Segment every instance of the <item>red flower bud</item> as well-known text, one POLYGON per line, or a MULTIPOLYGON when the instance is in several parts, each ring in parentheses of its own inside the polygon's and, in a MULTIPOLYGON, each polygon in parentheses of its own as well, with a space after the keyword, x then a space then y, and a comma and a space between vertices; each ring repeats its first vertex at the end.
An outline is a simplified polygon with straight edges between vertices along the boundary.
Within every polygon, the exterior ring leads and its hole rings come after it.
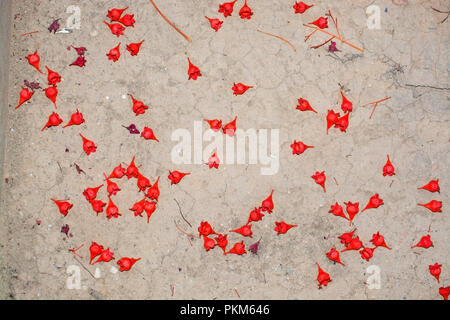
POLYGON ((129 51, 131 55, 131 56, 135 56, 139 53, 140 49, 141 46, 144 41, 143 39, 141 42, 137 43, 132 43, 126 46, 127 51, 129 51))
POLYGON ((234 136, 234 135, 236 131, 236 125, 237 115, 234 120, 231 122, 223 126, 222 131, 223 129, 223 133, 229 135, 230 137, 234 136))
POLYGON ((219 10, 217 11, 224 14, 224 17, 231 16, 231 13, 232 15, 234 5, 237 0, 233 0, 235 1, 224 3, 219 5, 219 10))
POLYGON ((85 154, 90 155, 90 153, 96 152, 96 148, 97 148, 94 142, 85 138, 80 132, 79 136, 80 135, 83 141, 83 150, 87 153, 85 154))
POLYGON ((120 17, 121 17, 122 13, 128 9, 128 7, 126 7, 122 9, 118 9, 114 8, 108 11, 107 17, 110 18, 111 21, 119 21, 120 17))
POLYGON ((118 37, 124 34, 123 31, 126 29, 122 25, 118 23, 110 24, 105 21, 104 22, 110 29, 112 33, 118 37))
POLYGON ((240 9, 239 14, 242 20, 243 19, 250 19, 253 14, 253 13, 250 7, 247 6, 247 0, 245 0, 244 6, 240 9))
POLYGON ((327 286, 328 283, 332 281, 329 274, 322 270, 317 262, 316 261, 316 265, 318 266, 318 273, 317 280, 319 283, 319 287, 320 289, 322 285, 325 286, 327 286))
POLYGON ((344 202, 344 203, 346 206, 346 210, 349 216, 349 225, 352 225, 352 222, 354 218, 359 211, 359 202, 354 203, 350 202, 344 202))
POLYGON ((309 146, 304 144, 303 142, 294 140, 294 141, 290 146, 292 149, 292 154, 297 155, 299 155, 303 153, 306 149, 310 148, 314 148, 314 146, 309 146))
POLYGON ((428 209, 433 212, 442 212, 441 207, 442 209, 442 203, 441 201, 433 200, 426 204, 418 204, 418 206, 422 206, 428 209))
POLYGON ((144 127, 144 129, 141 134, 142 137, 147 140, 154 140, 158 142, 160 142, 159 141, 154 134, 154 133, 152 129, 148 127, 144 127))
POLYGON ((46 95, 53 103, 55 107, 55 109, 57 108, 56 104, 56 100, 58 93, 58 91, 56 87, 54 86, 50 86, 52 87, 49 87, 44 90, 46 95))
POLYGON ((308 9, 315 5, 308 5, 301 1, 300 2, 296 2, 293 7, 295 11, 295 13, 299 13, 302 14, 308 9))
POLYGON ((312 111, 316 113, 317 113, 317 111, 313 109, 308 101, 308 100, 301 98, 299 99, 298 100, 298 105, 296 109, 303 111, 312 111))
POLYGON ((150 198, 149 199, 158 201, 158 200, 160 193, 159 189, 158 184, 160 177, 158 177, 156 181, 147 191, 146 197, 150 198))
POLYGON ((93 263, 91 264, 95 264, 99 262, 108 262, 115 258, 114 257, 114 253, 109 250, 109 248, 105 250, 104 250, 100 253, 100 257, 93 263))
POLYGON ((341 105, 341 109, 345 112, 343 113, 352 112, 353 108, 353 104, 346 98, 341 89, 341 95, 343 100, 341 105))
POLYGON ((253 86, 247 86, 241 83, 234 83, 232 88, 234 96, 235 95, 241 95, 245 93, 248 89, 253 88, 253 86))
POLYGON ((377 232, 376 234, 373 234, 372 240, 369 240, 377 247, 384 247, 390 250, 391 250, 391 248, 387 246, 385 242, 384 237, 377 232))
POLYGON ((102 253, 103 249, 103 246, 96 243, 97 242, 92 242, 90 248, 89 247, 90 255, 90 259, 89 264, 92 264, 93 259, 102 253))
POLYGON ((390 160, 390 158, 388 154, 387 157, 387 161, 383 168, 383 176, 389 175, 390 176, 395 175, 395 169, 390 160))
POLYGON ((197 80, 197 77, 203 76, 202 75, 199 68, 195 66, 191 63, 190 59, 188 58, 189 67, 187 72, 189 77, 188 76, 188 80, 193 79, 193 80, 197 80))
POLYGON ((83 195, 84 195, 87 201, 94 200, 97 196, 98 190, 103 187, 103 184, 99 186, 94 188, 88 188, 83 191, 83 195))
POLYGON ((235 232, 240 234, 246 237, 252 237, 253 232, 252 234, 251 225, 249 224, 247 224, 239 228, 234 230, 230 230, 229 232, 235 232))
POLYGON ((270 214, 271 214, 274 208, 274 204, 272 198, 274 190, 272 190, 270 195, 269 195, 267 199, 263 200, 261 205, 261 209, 263 212, 267 212, 270 214))
POLYGON ((363 212, 368 209, 374 208, 378 208, 380 206, 384 204, 383 200, 379 198, 379 194, 374 194, 370 199, 367 205, 366 206, 361 212, 363 212))
POLYGON ((274 229, 277 233, 277 235, 284 234, 290 229, 298 226, 296 225, 291 225, 286 223, 282 221, 283 222, 275 222, 276 226, 274 229))
POLYGON ((120 272, 127 271, 129 271, 134 264, 142 258, 140 258, 136 259, 124 257, 125 258, 122 258, 118 261, 117 262, 120 268, 119 269, 120 272))
POLYGON ((44 73, 40 70, 39 66, 40 58, 36 50, 34 53, 29 55, 26 57, 30 65, 31 65, 35 68, 41 73, 44 73))
POLYGON ((67 216, 67 215, 69 212, 69 211, 73 206, 74 205, 66 201, 64 201, 56 200, 52 198, 51 200, 57 205, 59 210, 62 215, 67 216))
POLYGON ((439 179, 435 179, 437 180, 432 180, 427 184, 422 187, 418 188, 419 189, 423 189, 432 192, 436 192, 440 193, 439 179))
POLYGON ((45 67, 48 72, 48 84, 54 86, 56 86, 57 83, 61 82, 61 77, 57 72, 53 71, 46 66, 45 67))
POLYGON ((339 252, 334 248, 332 248, 327 254, 326 252, 327 257, 331 260, 336 262, 344 266, 346 265, 341 262, 339 252))
POLYGON ((177 171, 169 171, 169 174, 168 179, 171 180, 171 185, 176 184, 178 184, 184 176, 189 175, 191 174, 189 173, 184 173, 177 171))
POLYGON ((423 236, 419 242, 415 245, 410 248, 420 247, 427 248, 434 247, 433 242, 431 240, 431 236, 429 235, 425 235, 427 236, 423 236))
POLYGON ((214 240, 207 237, 208 236, 203 236, 204 242, 204 249, 205 247, 206 251, 210 251, 209 250, 214 248, 216 244, 214 240))
POLYGON ((78 125, 80 125, 85 122, 84 117, 83 119, 83 115, 77 108, 76 112, 71 115, 71 120, 62 128, 65 128, 69 126, 78 125))
POLYGON ((321 17, 319 18, 313 22, 309 23, 312 24, 313 24, 322 29, 327 28, 328 28, 327 19, 326 17, 321 17))
POLYGON ((211 120, 204 119, 204 121, 205 121, 209 124, 211 129, 216 132, 220 130, 222 126, 222 121, 217 119, 211 120))
POLYGON ((109 51, 110 52, 106 54, 109 60, 113 60, 113 62, 115 62, 119 59, 121 54, 120 53, 120 47, 121 43, 119 41, 119 44, 114 48, 109 51))
POLYGON ((34 93, 34 91, 29 91, 28 88, 25 88, 23 86, 19 96, 19 102, 15 109, 19 108, 22 104, 29 100, 30 100, 34 93))
POLYGON ((146 109, 148 109, 148 106, 144 105, 145 104, 141 101, 136 100, 133 96, 134 95, 129 94, 133 102, 133 106, 132 109, 134 113, 135 111, 136 116, 141 115, 139 114, 144 114, 146 109))
POLYGON ((53 112, 49 117, 48 121, 45 126, 40 130, 43 131, 46 129, 46 128, 54 126, 59 126, 63 121, 59 116, 57 113, 53 112))
POLYGON ((213 19, 206 16, 205 17, 210 23, 211 28, 215 30, 216 32, 222 27, 223 21, 220 20, 216 18, 213 19))
POLYGON ((226 254, 224 255, 232 253, 233 254, 242 255, 246 253, 244 242, 243 241, 239 243, 235 243, 233 247, 230 251, 224 253, 226 254))
POLYGON ((433 265, 429 265, 429 270, 430 274, 434 276, 437 280, 438 283, 440 283, 439 277, 441 272, 441 264, 436 263, 433 265))
POLYGON ((345 219, 349 220, 343 211, 343 210, 342 206, 338 204, 338 202, 337 201, 335 205, 331 205, 331 209, 330 207, 329 213, 333 213, 333 215, 341 217, 345 219))
POLYGON ((312 177, 316 183, 323 187, 324 192, 326 192, 325 183, 326 179, 326 175, 325 175, 324 171, 322 172, 316 172, 312 177))

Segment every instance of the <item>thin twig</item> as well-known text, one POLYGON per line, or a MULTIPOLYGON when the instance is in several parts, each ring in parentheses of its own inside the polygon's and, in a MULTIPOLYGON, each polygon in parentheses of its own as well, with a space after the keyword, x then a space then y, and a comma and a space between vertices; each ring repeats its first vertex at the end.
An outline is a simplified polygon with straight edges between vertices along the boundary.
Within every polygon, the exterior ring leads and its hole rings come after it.
POLYGON ((37 33, 40 31, 31 31, 33 32, 29 32, 27 33, 21 34, 21 36, 25 36, 37 33))
POLYGON ((336 184, 337 185, 339 185, 338 182, 335 177, 333 177, 336 184))
POLYGON ((441 24, 445 22, 448 18, 450 15, 450 11, 441 11, 432 7, 431 8, 435 11, 441 13, 447 13, 447 15, 445 19, 440 22, 441 24))
POLYGON ((376 101, 368 103, 368 104, 363 105, 363 107, 373 104, 374 104, 374 106, 371 114, 369 118, 370 119, 371 119, 373 115, 378 104, 385 101, 390 99, 392 97, 386 97, 386 98, 376 101))
POLYGON ((81 245, 77 248, 75 248, 69 249, 69 252, 71 252, 77 256, 81 258, 82 258, 81 256, 76 253, 76 251, 77 251, 83 247, 85 245, 83 244, 81 245))
POLYGON ((173 298, 174 294, 174 287, 171 283, 170 287, 171 291, 171 295, 173 298))
POLYGON ((87 272, 95 279, 96 279, 94 275, 90 272, 90 270, 86 268, 82 262, 80 261, 74 256, 74 258, 87 272))
POLYGON ((310 48, 316 49, 321 47, 329 42, 335 38, 333 37, 329 38, 328 40, 321 44, 314 46, 313 46, 310 48))
POLYGON ((159 9, 156 5, 153 0, 149 0, 150 2, 161 16, 164 20, 168 23, 180 34, 189 42, 192 42, 192 40, 186 35, 170 21, 159 9))
POLYGON ((179 209, 179 212, 184 221, 192 228, 192 226, 190 222, 185 218, 182 212, 179 202, 174 198, 174 200, 177 204, 179 209))
POLYGON ((307 24, 303 24, 304 26, 315 29, 316 30, 324 33, 330 36, 331 37, 333 37, 348 45, 361 52, 364 52, 364 50, 356 46, 345 40, 341 37, 333 34, 325 30, 318 27, 309 25, 307 24))
POLYGON ((266 32, 262 31, 258 29, 257 30, 257 31, 263 34, 274 37, 281 40, 285 42, 295 51, 296 51, 296 47, 289 41, 286 39, 280 36, 276 35, 266 32))
POLYGON ((241 298, 237 290, 238 289, 234 289, 235 292, 239 298, 241 298))
POLYGON ((193 239, 196 237, 192 234, 188 233, 179 227, 175 220, 174 219, 174 223, 177 229, 181 232, 186 235, 189 242, 192 247, 192 243, 191 239, 193 239))

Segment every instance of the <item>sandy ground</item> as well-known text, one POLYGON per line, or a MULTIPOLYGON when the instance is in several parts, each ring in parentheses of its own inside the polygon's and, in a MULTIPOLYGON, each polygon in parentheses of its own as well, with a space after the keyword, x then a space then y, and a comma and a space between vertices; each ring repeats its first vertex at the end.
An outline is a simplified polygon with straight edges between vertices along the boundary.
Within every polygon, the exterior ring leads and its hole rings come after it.
MULTIPOLYGON (((147 0, 118 1, 14 0, 12 13, 8 108, 6 113, 4 173, 1 212, 1 297, 7 299, 263 299, 440 299, 437 281, 429 274, 428 264, 442 263, 441 286, 450 286, 450 228, 448 207, 450 203, 450 110, 448 100, 449 21, 440 23, 446 16, 431 9, 449 10, 447 1, 319 1, 303 15, 294 15, 293 1, 247 1, 254 13, 251 21, 239 19, 240 0, 232 16, 225 19, 217 14, 219 1, 156 1, 163 12, 193 40, 189 44, 159 16, 147 0), (239 129, 280 129, 279 171, 273 175, 261 175, 261 165, 221 165, 217 171, 200 164, 182 165, 173 164, 170 155, 176 143, 170 139, 175 129, 184 128, 193 132, 194 121, 216 117, 227 123, 237 116, 239 129), (119 180, 122 191, 113 198, 123 215, 108 222, 104 213, 97 217, 82 194, 83 190, 103 183, 103 172, 109 173, 119 162, 129 163, 134 155, 142 173, 153 181, 161 175, 159 205, 148 225, 145 218, 136 218, 128 208, 141 199, 134 180, 119 180), (206 253, 201 239, 191 241, 174 226, 174 219, 185 232, 197 234, 199 222, 207 219, 218 233, 237 228, 246 222, 249 212, 270 194, 274 188, 275 211, 253 226, 253 240, 230 233, 230 244, 243 240, 247 246, 262 238, 258 254, 224 256, 219 248, 206 253), (54 107, 41 91, 18 110, 14 110, 23 80, 37 81, 45 88, 47 78, 28 65, 25 56, 38 49, 42 68, 47 65, 62 75, 57 103, 59 114, 66 123, 77 107, 87 119, 80 127, 42 129, 54 107), (329 54, 327 46, 315 50, 308 47, 328 39, 319 33, 304 43, 308 29, 302 26, 330 10, 338 19, 343 38, 364 49, 363 53, 338 42, 339 53, 329 54), (378 230, 393 250, 378 248, 368 263, 356 251, 341 253, 345 267, 328 260, 325 254, 332 248, 344 248, 336 237, 355 228, 365 246, 378 230), (375 192, 386 202, 383 206, 357 215, 353 226, 327 212, 331 204, 358 200, 362 208, 375 192), (124 256, 143 258, 128 272, 117 272, 115 261, 89 266, 88 247, 93 240, 113 250, 117 259, 124 256), (334 129, 325 135, 327 109, 340 110, 340 88, 355 105, 346 134, 334 129), (118 40, 103 23, 108 8, 129 6, 137 21, 134 28, 128 28, 118 40), (81 27, 68 34, 50 34, 46 28, 58 17, 63 29, 70 14, 65 11, 71 4, 81 8, 81 27), (146 125, 154 129, 160 143, 131 135, 121 126, 135 123, 140 130, 146 125), (380 7, 381 29, 370 30, 366 24, 366 8, 373 3, 380 7), (77 55, 70 45, 87 47, 86 68, 69 67, 77 55), (132 113, 129 92, 150 106, 146 114, 138 117, 132 113), (316 261, 331 275, 332 283, 318 291, 316 261), (299 156, 292 156, 290 145, 295 138, 316 147, 299 156), (64 218, 49 198, 69 199, 75 206, 64 218), (197 82, 187 79, 187 56, 203 71, 197 82), (432 213, 416 204, 436 199, 444 202, 442 213, 432 213), (368 266, 380 271, 380 289, 368 289, 368 266), (170 186, 167 170, 191 172, 179 185, 170 186), (98 145, 97 152, 87 156, 82 149, 80 132, 98 145), (279 237, 273 230, 275 220, 299 225, 279 237), (233 96, 231 88, 234 81, 255 86, 243 96, 233 96), (416 188, 438 177, 442 193, 430 193, 416 188), (381 170, 389 153, 397 172, 394 177, 383 177, 381 170), (295 107, 300 96, 309 100, 318 113, 296 111, 295 107), (114 64, 104 55, 121 41, 122 57, 114 64), (317 171, 327 172, 326 193, 310 178, 317 171), (123 46, 146 39, 138 56, 131 57, 123 46), (435 247, 410 249, 425 234, 430 234, 435 247), (203 15, 226 20, 216 34, 203 15), (372 119, 368 120, 373 107, 361 105, 389 96, 393 98, 379 105, 372 119), (257 29, 283 36, 297 48, 296 52, 283 41, 258 33, 257 29), (80 289, 67 286, 80 270, 80 289), (77 258, 67 250, 84 244, 77 258), (61 226, 69 224, 71 237, 61 233, 61 226), (192 228, 181 218, 175 198, 192 228), (86 173, 78 174, 73 163, 77 163, 86 173), (40 33, 20 36, 36 29, 40 33)), ((98 197, 107 202, 106 190, 102 188, 98 197)))

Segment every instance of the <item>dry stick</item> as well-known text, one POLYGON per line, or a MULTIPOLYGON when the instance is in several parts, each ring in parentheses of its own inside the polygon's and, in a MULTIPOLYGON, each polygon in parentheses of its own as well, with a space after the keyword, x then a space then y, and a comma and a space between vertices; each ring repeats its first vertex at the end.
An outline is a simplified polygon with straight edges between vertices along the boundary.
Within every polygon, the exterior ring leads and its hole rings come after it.
POLYGON ((323 29, 321 29, 318 27, 313 26, 305 24, 302 24, 307 27, 317 29, 315 30, 320 31, 330 36, 335 38, 348 45, 361 52, 364 52, 364 50, 356 46, 345 40, 341 37, 333 34, 323 29))
POLYGON ((235 292, 239 298, 241 298, 237 290, 238 289, 234 289, 235 292))
POLYGON ((168 23, 179 33, 189 42, 192 42, 192 40, 179 29, 162 13, 156 5, 153 0, 149 0, 154 7, 164 20, 168 23))
POLYGON ((329 42, 335 38, 333 37, 331 37, 331 38, 324 42, 324 43, 314 46, 313 46, 310 48, 316 49, 320 47, 321 47, 329 42))
POLYGON ((363 107, 373 104, 374 104, 374 106, 371 114, 369 118, 370 119, 371 119, 373 115, 378 104, 385 101, 390 99, 392 97, 386 97, 386 98, 376 101, 366 104, 361 107, 363 107))
POLYGON ((335 177, 333 177, 336 184, 337 185, 339 185, 338 182, 335 177))
POLYGON ((186 235, 189 242, 192 247, 192 245, 191 238, 195 238, 196 237, 192 234, 190 234, 185 231, 179 227, 175 220, 174 219, 174 223, 177 229, 181 232, 186 235))
POLYGON ((76 251, 77 251, 83 247, 85 245, 83 244, 81 245, 77 248, 75 248, 69 249, 69 252, 71 252, 77 256, 81 258, 83 258, 77 254, 76 251))
POLYGON ((177 204, 179 209, 179 212, 184 221, 192 228, 192 225, 187 220, 184 216, 181 209, 179 202, 174 198, 174 200, 177 204))
POLYGON ((21 34, 21 36, 25 36, 37 33, 40 31, 31 31, 33 32, 29 32, 27 33, 21 34))
POLYGON ((170 287, 171 291, 171 295, 173 298, 174 294, 174 287, 171 283, 170 287))
POLYGON ((285 42, 295 51, 296 51, 296 48, 291 42, 284 38, 280 36, 275 35, 270 33, 265 32, 258 29, 257 30, 257 31, 263 34, 274 37, 281 40, 285 42))
POLYGON ((81 260, 80 262, 74 255, 74 259, 88 272, 94 279, 96 279, 94 275, 89 271, 90 270, 86 268, 82 262, 81 264, 81 260))

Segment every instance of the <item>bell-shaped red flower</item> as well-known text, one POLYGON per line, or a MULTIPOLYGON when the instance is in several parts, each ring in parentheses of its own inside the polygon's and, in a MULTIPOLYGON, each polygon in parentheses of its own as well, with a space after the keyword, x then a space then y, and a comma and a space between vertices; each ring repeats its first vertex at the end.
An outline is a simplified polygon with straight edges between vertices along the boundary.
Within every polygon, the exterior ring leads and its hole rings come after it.
POLYGON ((59 126, 63 121, 59 116, 57 113, 53 112, 49 117, 48 121, 45 126, 40 130, 43 131, 46 129, 46 128, 54 126, 59 126))
POLYGON ((359 211, 359 202, 353 203, 349 201, 350 202, 344 202, 344 203, 346 206, 346 210, 349 216, 349 225, 352 225, 352 222, 354 218, 359 211))
POLYGON ((343 100, 341 105, 341 109, 345 112, 343 113, 352 112, 353 108, 353 104, 346 98, 341 89, 341 95, 343 100))
POLYGON ((292 154, 297 155, 299 155, 303 153, 306 149, 310 148, 314 148, 314 146, 309 146, 304 144, 303 142, 294 140, 294 141, 290 146, 292 149, 292 154))
POLYGON ((337 119, 336 124, 335 122, 335 127, 339 128, 341 131, 342 132, 346 132, 347 127, 348 129, 349 121, 349 113, 346 113, 345 115, 337 119))
POLYGON ((202 221, 200 224, 199 228, 198 226, 199 235, 208 236, 211 234, 217 234, 213 229, 210 224, 206 221, 202 221))
POLYGON ((125 271, 129 271, 134 264, 142 258, 133 259, 135 258, 122 257, 119 261, 117 261, 118 266, 120 267, 119 270, 121 272, 125 271))
POLYGON ((316 113, 317 113, 317 111, 313 109, 308 101, 308 100, 301 98, 299 99, 298 100, 298 104, 296 109, 300 110, 301 111, 312 111, 316 113))
POLYGON ((71 120, 62 128, 65 128, 69 126, 78 125, 80 125, 85 122, 83 115, 77 108, 76 111, 76 112, 71 115, 71 120))
POLYGON ((301 1, 300 2, 296 2, 293 7, 295 11, 296 15, 298 13, 303 14, 305 11, 315 5, 308 5, 301 1))
POLYGON ((149 223, 150 218, 152 214, 153 214, 156 209, 156 202, 152 201, 145 201, 144 204, 144 209, 147 215, 147 223, 149 223))
POLYGON ((220 20, 216 18, 210 18, 206 16, 205 15, 206 20, 207 18, 209 22, 212 29, 214 29, 216 32, 222 27, 223 21, 220 20))
POLYGON ((140 201, 135 203, 129 210, 134 212, 134 216, 141 216, 142 218, 142 213, 144 212, 145 206, 145 200, 146 200, 145 198, 140 201))
POLYGON ((110 179, 115 178, 120 179, 124 176, 126 171, 122 166, 120 163, 118 166, 116 166, 108 177, 108 179, 110 179))
POLYGON ((83 149, 87 155, 90 155, 92 153, 96 152, 96 148, 97 148, 94 142, 85 138, 81 133, 79 134, 83 141, 83 149))
POLYGON ((24 103, 29 100, 30 100, 34 93, 34 91, 31 91, 26 88, 22 87, 22 89, 19 96, 19 102, 15 109, 17 109, 24 103))
POLYGON ((383 176, 389 175, 390 176, 395 175, 395 169, 390 160, 390 158, 388 154, 387 157, 387 161, 383 168, 383 176))
POLYGON ((241 83, 234 83, 232 88, 234 96, 235 95, 241 95, 245 93, 248 89, 253 88, 253 86, 247 86, 241 83))
POLYGON ((361 250, 360 249, 360 254, 363 260, 369 261, 373 256, 373 251, 377 248, 370 248, 366 247, 361 250))
POLYGON ((269 195, 267 199, 263 200, 261 205, 261 209, 263 212, 267 212, 270 214, 271 214, 274 208, 273 198, 272 200, 274 190, 272 190, 270 195, 269 195))
POLYGON ((146 197, 150 198, 149 199, 158 201, 159 195, 160 195, 160 191, 158 185, 158 183, 160 178, 159 175, 156 181, 147 191, 146 197))
POLYGON ((340 116, 340 114, 338 113, 336 113, 332 110, 328 110, 327 118, 327 134, 328 136, 328 132, 331 127, 336 124, 340 116))
POLYGON ((39 65, 40 59, 39 55, 38 54, 36 50, 34 53, 29 55, 26 57, 30 65, 31 65, 35 68, 41 73, 43 73, 40 69, 39 65))
POLYGON ((315 183, 319 184, 323 189, 325 193, 326 191, 325 183, 326 179, 326 176, 324 172, 324 171, 322 172, 317 172, 311 177, 314 179, 315 183))
POLYGON ((342 244, 343 244, 347 247, 353 238, 353 235, 357 229, 356 228, 352 231, 347 233, 343 233, 342 235, 337 238, 340 239, 342 244))
POLYGON ((62 215, 67 216, 67 215, 69 212, 69 211, 73 206, 73 204, 72 204, 67 201, 60 200, 56 200, 52 198, 51 200, 57 205, 59 210, 62 215))
POLYGON ((98 194, 99 189, 103 187, 103 184, 99 186, 94 188, 87 188, 83 191, 83 195, 84 195, 87 201, 94 200, 97 196, 97 192, 98 194))
POLYGON ((418 206, 422 206, 428 209, 433 212, 442 212, 441 207, 442 209, 442 203, 441 201, 433 200, 428 203, 424 204, 418 204, 418 206))
POLYGON ((327 254, 326 252, 327 257, 331 260, 336 262, 344 266, 346 265, 342 263, 340 259, 339 251, 338 251, 334 248, 332 248, 327 254))
POLYGON ((110 24, 105 21, 104 22, 110 29, 112 33, 118 37, 124 34, 123 31, 126 29, 121 24, 117 23, 110 24))
POLYGON ((214 167, 214 168, 218 169, 220 162, 219 156, 218 158, 216 151, 209 157, 207 165, 208 165, 210 169, 214 167))
POLYGON ((102 251, 99 258, 93 263, 91 264, 95 264, 99 262, 108 262, 114 259, 114 253, 109 250, 109 248, 107 249, 102 251))
POLYGON ((429 271, 431 275, 432 275, 436 278, 438 283, 440 283, 439 276, 440 278, 441 269, 442 265, 437 263, 433 264, 435 265, 429 265, 429 271))
POLYGON ((128 179, 133 178, 131 177, 137 178, 139 175, 139 171, 135 164, 135 157, 134 155, 130 164, 127 168, 125 173, 128 179))
POLYGON ((49 87, 44 90, 47 97, 49 99, 52 101, 55 107, 55 109, 57 108, 56 104, 56 100, 58 93, 58 91, 56 87, 54 86, 50 86, 52 87, 49 87))
POLYGON ((56 86, 57 83, 61 82, 61 77, 57 72, 53 71, 46 66, 45 67, 47 70, 48 74, 47 78, 48 80, 48 84, 52 86, 56 86))
POLYGON ((223 249, 224 255, 226 251, 226 247, 228 243, 227 236, 227 234, 223 235, 219 234, 215 239, 216 241, 216 245, 223 249))
POLYGON ((93 209, 97 214, 103 212, 104 208, 106 205, 107 204, 100 200, 90 200, 91 205, 93 209))
POLYGON ((423 189, 432 192, 436 192, 440 193, 439 179, 435 179, 437 180, 432 180, 427 184, 422 187, 418 188, 419 189, 423 189))
POLYGON ((242 20, 243 19, 250 19, 253 14, 253 13, 250 7, 248 7, 247 2, 247 0, 245 0, 244 6, 240 9, 239 14, 242 20))
POLYGON ((297 225, 291 225, 286 223, 282 221, 280 222, 275 222, 276 227, 274 229, 277 233, 277 235, 284 234, 290 229, 299 226, 297 225))
POLYGON ((450 293, 450 286, 446 286, 448 287, 440 287, 439 289, 439 293, 443 298, 444 300, 448 300, 448 297, 450 293))
POLYGON ((178 184, 184 176, 189 175, 191 174, 189 173, 184 173, 177 171, 169 171, 169 174, 168 179, 171 180, 171 185, 176 184, 178 184))
POLYGON ((321 29, 328 28, 327 19, 326 17, 321 17, 316 20, 310 23, 310 24, 314 24, 315 25, 321 29))
POLYGON ((236 126, 237 116, 236 116, 233 121, 223 126, 222 131, 223 129, 223 133, 229 135, 230 137, 234 136, 234 135, 236 131, 236 126))
POLYGON ((89 247, 90 255, 90 259, 89 264, 92 264, 93 259, 99 255, 100 255, 103 250, 103 246, 96 243, 97 242, 92 242, 90 248, 89 247))
POLYGON ((119 44, 115 47, 109 51, 110 52, 106 54, 109 60, 113 60, 113 62, 115 62, 119 59, 121 54, 120 53, 120 47, 121 43, 119 41, 119 44))
POLYGON ((149 140, 154 140, 158 142, 160 142, 159 141, 154 134, 153 130, 152 129, 148 127, 144 127, 144 129, 141 133, 141 135, 144 139, 149 140))
POLYGON ((125 15, 119 19, 119 22, 123 24, 124 26, 129 27, 134 27, 135 20, 134 19, 134 14, 127 14, 125 15))
POLYGON ((202 75, 199 68, 191 63, 190 59, 188 58, 189 67, 188 70, 188 80, 193 79, 193 80, 197 80, 197 77, 203 76, 202 75))
POLYGON ((231 16, 233 11, 234 5, 237 0, 233 0, 235 1, 224 3, 219 5, 219 10, 217 11, 224 14, 224 17, 231 16))
POLYGON ((347 220, 349 220, 345 214, 341 205, 337 204, 339 203, 337 201, 335 205, 331 205, 331 209, 330 207, 329 213, 333 213, 333 215, 341 217, 347 220))
POLYGON ((378 232, 375 234, 373 234, 372 239, 369 241, 371 242, 377 247, 384 247, 390 250, 391 250, 391 248, 387 246, 387 245, 383 236, 378 232))
POLYGON ((120 17, 121 17, 122 13, 128 9, 128 7, 124 7, 126 8, 120 9, 114 8, 108 11, 107 17, 113 22, 114 21, 119 21, 120 17))
POLYGON ((319 283, 319 288, 321 288, 321 286, 327 286, 328 283, 332 281, 329 274, 322 270, 318 263, 316 262, 317 267, 318 265, 318 273, 317 280, 319 283))
POLYGON ((427 248, 434 247, 434 245, 432 241, 431 240, 431 236, 429 235, 425 235, 427 236, 423 236, 419 242, 415 245, 410 248, 420 247, 427 248))
POLYGON ((343 252, 351 250, 358 250, 362 248, 363 247, 363 243, 360 240, 358 236, 354 237, 356 238, 352 238, 348 244, 345 249, 341 250, 341 252, 343 252))
POLYGON ((264 217, 264 214, 261 213, 262 208, 256 208, 250 212, 249 218, 247 224, 254 221, 258 221, 262 220, 262 217, 264 217))
POLYGON ((108 219, 115 218, 117 218, 122 215, 119 213, 119 209, 118 208, 113 202, 110 197, 109 195, 108 197, 109 201, 108 205, 106 209, 106 214, 108 219))
POLYGON ((210 238, 206 237, 208 236, 203 236, 204 242, 204 249, 205 247, 206 251, 210 251, 209 250, 214 248, 216 244, 214 240, 210 238))
POLYGON ((139 172, 137 180, 137 185, 140 191, 146 191, 144 190, 151 186, 150 180, 141 174, 139 172))
POLYGON ((148 108, 150 108, 141 101, 137 100, 132 96, 134 95, 129 94, 132 100, 133 104, 133 105, 132 109, 136 116, 141 115, 139 114, 144 114, 145 112, 148 108))
POLYGON ((384 204, 383 200, 379 198, 379 194, 378 193, 374 195, 370 198, 370 199, 368 203, 364 209, 360 212, 363 212, 368 209, 374 208, 378 208, 380 206, 384 204))
POLYGON ((127 45, 126 47, 127 51, 129 51, 131 55, 131 56, 135 56, 139 53, 140 49, 141 46, 144 41, 143 39, 141 42, 137 43, 132 43, 127 45))
POLYGON ((222 126, 222 121, 217 119, 210 120, 204 119, 204 121, 205 121, 209 124, 211 129, 216 132, 220 130, 222 126))
POLYGON ((243 241, 239 243, 235 243, 231 250, 227 252, 225 252, 225 256, 227 254, 233 254, 242 255, 246 253, 244 242, 243 241))

